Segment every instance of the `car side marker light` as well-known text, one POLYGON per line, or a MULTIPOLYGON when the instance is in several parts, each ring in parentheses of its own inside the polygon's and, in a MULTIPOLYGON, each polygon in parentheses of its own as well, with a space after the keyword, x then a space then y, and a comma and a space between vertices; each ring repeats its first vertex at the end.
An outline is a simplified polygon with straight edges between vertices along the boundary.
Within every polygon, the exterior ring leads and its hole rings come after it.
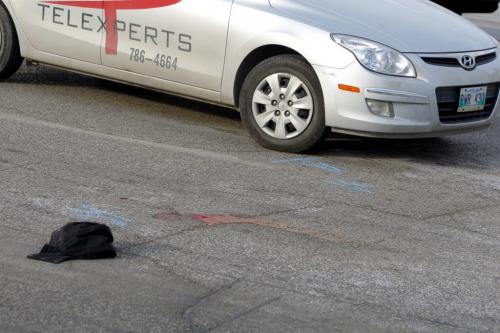
POLYGON ((355 93, 360 93, 361 91, 362 90, 358 87, 343 84, 339 84, 338 87, 341 90, 350 92, 355 93))

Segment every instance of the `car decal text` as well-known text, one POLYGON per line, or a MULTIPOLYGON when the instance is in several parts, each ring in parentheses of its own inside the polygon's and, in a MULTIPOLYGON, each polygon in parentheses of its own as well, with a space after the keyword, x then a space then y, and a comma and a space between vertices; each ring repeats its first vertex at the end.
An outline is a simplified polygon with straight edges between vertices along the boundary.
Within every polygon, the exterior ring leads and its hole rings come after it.
POLYGON ((105 52, 109 55, 116 55, 118 50, 119 36, 119 32, 125 32, 130 41, 149 43, 157 45, 162 44, 168 49, 175 41, 179 51, 190 52, 192 51, 191 35, 161 28, 148 26, 131 22, 125 22, 117 19, 117 12, 120 10, 140 10, 165 7, 175 5, 183 0, 112 0, 90 1, 61 0, 57 1, 44 1, 37 4, 41 9, 41 17, 42 21, 50 21, 54 24, 63 25, 73 28, 78 28, 88 31, 94 31, 91 27, 91 20, 97 20, 99 27, 96 32, 100 33, 104 31, 106 35, 105 42, 105 52), (90 13, 82 12, 77 15, 73 13, 71 9, 65 8, 65 6, 94 9, 102 9, 104 12, 104 17, 90 13))

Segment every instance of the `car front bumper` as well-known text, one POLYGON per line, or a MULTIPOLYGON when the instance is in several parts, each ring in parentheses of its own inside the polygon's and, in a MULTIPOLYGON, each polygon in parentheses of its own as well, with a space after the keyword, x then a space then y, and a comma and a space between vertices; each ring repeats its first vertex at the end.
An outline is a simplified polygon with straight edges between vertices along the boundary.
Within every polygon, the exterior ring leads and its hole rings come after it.
POLYGON ((368 71, 356 61, 342 69, 336 69, 318 66, 313 66, 319 78, 323 91, 326 114, 326 125, 336 132, 372 137, 401 138, 419 138, 443 136, 477 130, 491 125, 500 107, 498 100, 498 85, 492 113, 488 116, 479 120, 466 120, 453 123, 445 123, 441 121, 438 103, 437 88, 454 87, 461 88, 487 85, 500 83, 500 57, 486 64, 479 66, 474 71, 467 71, 460 67, 451 67, 428 64, 422 59, 422 55, 412 54, 407 54, 415 66, 418 74, 417 78, 406 78, 383 75, 368 71), (365 99, 370 99, 393 103, 394 117, 382 117, 371 113, 365 99), (360 87, 361 93, 350 92, 338 89, 339 84, 360 87))

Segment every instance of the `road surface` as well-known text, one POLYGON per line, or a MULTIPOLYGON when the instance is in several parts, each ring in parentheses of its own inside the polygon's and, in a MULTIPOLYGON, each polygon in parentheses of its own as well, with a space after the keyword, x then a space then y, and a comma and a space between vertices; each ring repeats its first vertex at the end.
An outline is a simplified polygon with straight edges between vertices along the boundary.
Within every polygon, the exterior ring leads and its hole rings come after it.
POLYGON ((255 144, 242 128, 237 112, 43 67, 24 69, 0 88, 0 332, 496 332, 500 331, 500 122, 481 132, 443 139, 398 141, 346 138, 331 139, 317 152, 310 155, 291 155, 264 150, 255 144), (115 234, 119 256, 116 260, 73 262, 55 265, 25 259, 27 255, 38 251, 49 238, 52 231, 68 222, 85 220, 108 223, 115 234))

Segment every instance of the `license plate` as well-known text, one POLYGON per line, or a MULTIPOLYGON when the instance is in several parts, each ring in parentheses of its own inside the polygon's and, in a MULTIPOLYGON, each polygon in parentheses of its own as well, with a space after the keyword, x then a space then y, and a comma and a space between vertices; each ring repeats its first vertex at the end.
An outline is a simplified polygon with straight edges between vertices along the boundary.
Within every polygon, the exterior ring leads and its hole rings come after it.
POLYGON ((468 112, 479 111, 484 110, 486 104, 487 86, 481 86, 483 87, 462 88, 460 92, 460 98, 459 103, 458 112, 468 112))

